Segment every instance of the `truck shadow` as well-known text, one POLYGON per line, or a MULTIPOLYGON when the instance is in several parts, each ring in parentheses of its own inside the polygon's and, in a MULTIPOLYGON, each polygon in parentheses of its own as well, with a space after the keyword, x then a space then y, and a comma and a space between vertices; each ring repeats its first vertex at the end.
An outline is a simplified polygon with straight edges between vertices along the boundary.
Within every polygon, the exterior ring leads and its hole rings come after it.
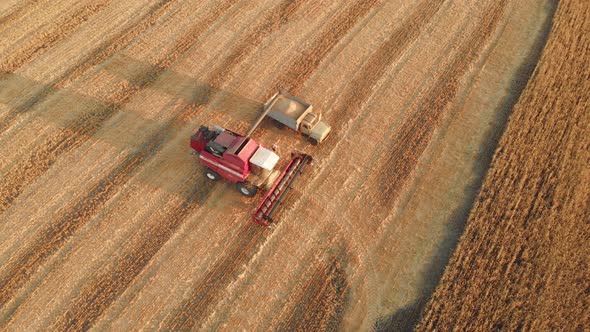
MULTIPOLYGON (((124 115, 126 123, 134 123, 133 128, 117 128, 117 122, 108 120, 97 124, 100 129, 92 136, 92 140, 104 142, 113 147, 119 152, 132 156, 139 151, 153 146, 157 151, 147 151, 141 155, 141 162, 145 163, 166 146, 170 154, 170 158, 174 163, 174 167, 163 167, 165 173, 157 177, 143 176, 139 179, 151 186, 163 189, 173 194, 186 196, 185 192, 179 192, 175 185, 161 179, 168 177, 172 178, 178 167, 199 167, 190 152, 188 143, 191 130, 189 126, 193 125, 200 114, 189 114, 189 117, 176 119, 169 125, 143 116, 137 112, 126 108, 126 105, 114 105, 106 101, 76 92, 67 88, 57 88, 49 84, 45 84, 15 73, 0 73, 0 103, 6 105, 0 112, 0 121, 16 113, 17 125, 24 128, 33 121, 52 124, 57 130, 67 128, 73 119, 84 119, 88 113, 96 112, 116 106, 118 113, 124 115), (146 141, 145 132, 149 132, 148 139, 163 140, 163 144, 156 144, 146 141), (125 132, 125 136, 117 135, 108 135, 111 130, 125 132), (27 108, 21 106, 29 104, 34 106, 27 108), (185 141, 180 135, 186 134, 185 141)), ((254 119, 260 110, 262 103, 225 90, 218 89, 207 83, 186 75, 168 70, 164 70, 159 78, 145 89, 157 89, 170 96, 172 100, 184 107, 200 105, 214 116, 218 116, 217 112, 223 112, 222 116, 228 116, 241 123, 245 113, 254 119)), ((115 57, 101 68, 115 74, 131 85, 139 84, 138 78, 147 71, 154 72, 154 68, 149 64, 125 57, 115 57)), ((10 136, 18 132, 18 128, 12 132, 6 131, 1 138, 10 145, 10 136)), ((133 99, 141 98, 142 94, 136 94, 133 99)), ((162 112, 173 111, 163 107, 162 112)), ((197 178, 198 183, 208 183, 197 178)))

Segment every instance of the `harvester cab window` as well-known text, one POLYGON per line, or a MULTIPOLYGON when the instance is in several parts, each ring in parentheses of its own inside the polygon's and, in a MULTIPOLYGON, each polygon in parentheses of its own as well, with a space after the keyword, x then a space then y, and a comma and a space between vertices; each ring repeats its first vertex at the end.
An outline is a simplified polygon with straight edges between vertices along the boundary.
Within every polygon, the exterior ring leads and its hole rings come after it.
POLYGON ((315 125, 318 120, 319 120, 317 116, 314 114, 310 112, 306 114, 303 120, 305 125, 306 123, 307 125, 306 129, 310 129, 312 125, 315 125))
POLYGON ((225 151, 226 149, 227 148, 222 145, 213 141, 209 141, 211 142, 208 142, 205 148, 205 150, 219 157, 221 157, 225 151))

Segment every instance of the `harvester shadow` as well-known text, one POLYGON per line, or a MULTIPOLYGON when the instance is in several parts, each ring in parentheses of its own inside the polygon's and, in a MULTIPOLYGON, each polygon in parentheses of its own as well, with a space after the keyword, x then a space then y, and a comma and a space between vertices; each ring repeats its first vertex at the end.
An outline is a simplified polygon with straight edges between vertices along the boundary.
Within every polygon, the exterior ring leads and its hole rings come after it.
MULTIPOLYGON (((245 132, 261 113, 263 102, 230 92, 226 89, 222 89, 195 79, 189 76, 165 69, 157 80, 149 88, 175 97, 187 105, 202 106, 217 120, 228 116, 234 120, 230 129, 237 132, 245 132)), ((140 84, 137 80, 142 77, 141 73, 157 71, 154 65, 136 60, 122 55, 118 55, 105 64, 103 69, 133 84, 140 84)), ((256 132, 256 136, 261 138, 260 142, 274 142, 277 138, 290 137, 294 135, 271 121, 263 121, 256 132)), ((205 114, 193 114, 190 119, 183 118, 183 122, 178 125, 181 127, 194 122, 195 119, 202 119, 201 124, 221 124, 216 122, 209 123, 205 114)), ((297 146, 296 150, 304 151, 309 144, 304 137, 294 142, 297 146)), ((177 152, 176 156, 181 155, 177 152)))
POLYGON ((473 172, 473 180, 464 190, 464 197, 468 197, 461 205, 453 211, 445 237, 440 243, 437 250, 438 254, 431 262, 429 266, 422 275, 420 285, 421 293, 415 301, 388 316, 380 318, 375 324, 375 329, 379 331, 412 331, 420 320, 426 305, 440 281, 463 232, 466 226, 472 208, 478 196, 487 172, 490 167, 501 137, 504 132, 513 109, 527 85, 533 74, 536 66, 540 59, 552 26, 553 17, 557 8, 557 2, 550 1, 547 18, 543 24, 543 29, 538 35, 524 62, 518 68, 514 75, 509 94, 503 99, 494 113, 496 117, 494 121, 495 125, 485 135, 485 143, 480 149, 477 155, 477 161, 474 165, 473 172))
MULTIPOLYGON (((259 116, 263 106, 263 101, 276 92, 272 86, 259 100, 236 94, 229 91, 197 80, 192 77, 169 70, 164 70, 157 81, 152 84, 150 88, 178 98, 187 104, 196 105, 206 104, 207 109, 219 117, 229 116, 235 121, 230 129, 237 132, 245 133, 259 116)), ((105 64, 104 69, 110 73, 136 85, 141 84, 142 77, 141 73, 158 71, 154 65, 136 60, 122 55, 118 55, 105 64)), ((277 139, 292 141, 301 150, 310 145, 309 140, 300 133, 274 121, 266 120, 261 122, 256 132, 256 136, 262 138, 261 142, 273 141, 277 139)), ((214 125, 218 123, 209 123, 205 120, 202 124, 214 125)))
MULTIPOLYGON (((204 105, 214 111, 218 111, 231 116, 240 121, 245 120, 244 122, 249 125, 255 119, 262 107, 262 102, 239 95, 217 87, 184 74, 165 69, 161 73, 158 79, 150 87, 150 89, 157 90, 182 100, 185 104, 204 105)), ((139 85, 142 77, 141 73, 158 71, 156 66, 145 62, 139 61, 123 55, 118 55, 105 64, 103 69, 135 85, 139 85)))
MULTIPOLYGON (((163 189, 171 194, 184 196, 188 194, 179 191, 173 181, 166 181, 161 179, 172 179, 178 167, 194 167, 198 173, 198 163, 192 155, 188 144, 190 132, 186 129, 200 114, 189 114, 188 118, 176 118, 169 124, 147 118, 138 113, 124 108, 124 105, 114 105, 87 95, 75 92, 67 88, 59 89, 14 73, 1 73, 0 78, 0 102, 8 106, 8 111, 19 110, 19 106, 27 103, 41 91, 48 91, 48 98, 36 104, 34 110, 29 109, 22 111, 33 115, 37 121, 52 123, 58 128, 68 128, 73 119, 83 118, 87 113, 98 112, 115 106, 125 118, 127 123, 134 123, 133 129, 121 128, 118 135, 109 135, 109 131, 101 132, 104 127, 104 123, 99 124, 100 129, 91 138, 95 140, 105 142, 114 147, 120 152, 133 156, 139 154, 144 163, 153 157, 167 145, 174 144, 168 152, 175 164, 160 168, 163 173, 156 177, 141 176, 140 181, 159 189, 163 189), (181 134, 186 134, 186 140, 178 139, 181 134), (145 131, 152 133, 146 139, 145 131), (164 141, 154 144, 152 140, 164 141), (126 137, 120 135, 120 132, 125 132, 126 137), (151 149, 156 151, 146 151, 151 149)), ((181 103, 183 108, 201 106, 214 114, 218 110, 231 117, 241 116, 251 114, 253 119, 261 109, 262 104, 254 100, 223 90, 215 88, 209 84, 188 76, 165 69, 159 79, 148 89, 157 89, 171 96, 174 103, 181 103)), ((105 64, 105 69, 117 74, 132 85, 141 84, 137 81, 145 71, 153 71, 153 66, 129 58, 117 57, 105 64)), ((196 182, 210 185, 205 180, 197 179, 196 182)), ((117 129, 111 120, 109 129, 117 129)), ((166 107, 161 111, 166 112, 172 110, 166 107)), ((5 115, 0 113, 0 119, 5 115)))

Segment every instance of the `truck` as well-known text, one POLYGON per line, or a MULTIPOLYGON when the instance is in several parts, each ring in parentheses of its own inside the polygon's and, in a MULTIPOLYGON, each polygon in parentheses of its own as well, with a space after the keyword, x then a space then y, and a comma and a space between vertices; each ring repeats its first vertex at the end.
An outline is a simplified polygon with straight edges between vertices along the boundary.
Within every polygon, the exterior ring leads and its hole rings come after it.
POLYGON ((232 131, 218 126, 209 127, 202 125, 195 134, 191 136, 190 145, 195 154, 199 154, 199 162, 205 166, 205 174, 208 179, 216 181, 222 178, 236 185, 237 191, 245 197, 254 197, 259 189, 267 190, 266 194, 254 213, 253 218, 255 222, 267 226, 273 222, 272 216, 280 202, 304 167, 312 161, 311 156, 299 153, 293 153, 291 159, 281 172, 275 169, 280 157, 269 149, 258 143, 248 136, 243 136, 232 131))
POLYGON ((322 120, 321 113, 313 111, 313 106, 299 98, 291 95, 280 88, 264 105, 263 111, 247 135, 249 135, 267 115, 278 123, 294 130, 300 132, 309 137, 312 143, 316 144, 324 141, 331 131, 331 127, 322 120))

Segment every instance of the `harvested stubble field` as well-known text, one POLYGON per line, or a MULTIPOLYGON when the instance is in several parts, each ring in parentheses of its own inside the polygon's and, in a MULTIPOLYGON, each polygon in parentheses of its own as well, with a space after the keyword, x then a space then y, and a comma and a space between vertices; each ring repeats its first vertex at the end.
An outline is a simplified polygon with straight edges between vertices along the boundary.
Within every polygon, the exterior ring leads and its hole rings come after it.
POLYGON ((532 0, 463 2, 443 0, 273 1, 269 0, 131 1, 5 0, 0 5, 0 327, 10 330, 244 329, 248 330, 387 329, 411 327, 437 283, 461 232, 510 111, 536 65, 551 25, 556 4, 532 0), (264 145, 278 144, 283 163, 294 149, 312 154, 316 162, 298 179, 273 227, 266 229, 250 222, 250 216, 259 198, 243 199, 229 183, 210 183, 188 147, 188 139, 200 124, 216 124, 243 133, 260 112, 261 103, 280 86, 312 103, 334 129, 327 141, 314 147, 301 136, 265 123, 253 136, 264 145))

